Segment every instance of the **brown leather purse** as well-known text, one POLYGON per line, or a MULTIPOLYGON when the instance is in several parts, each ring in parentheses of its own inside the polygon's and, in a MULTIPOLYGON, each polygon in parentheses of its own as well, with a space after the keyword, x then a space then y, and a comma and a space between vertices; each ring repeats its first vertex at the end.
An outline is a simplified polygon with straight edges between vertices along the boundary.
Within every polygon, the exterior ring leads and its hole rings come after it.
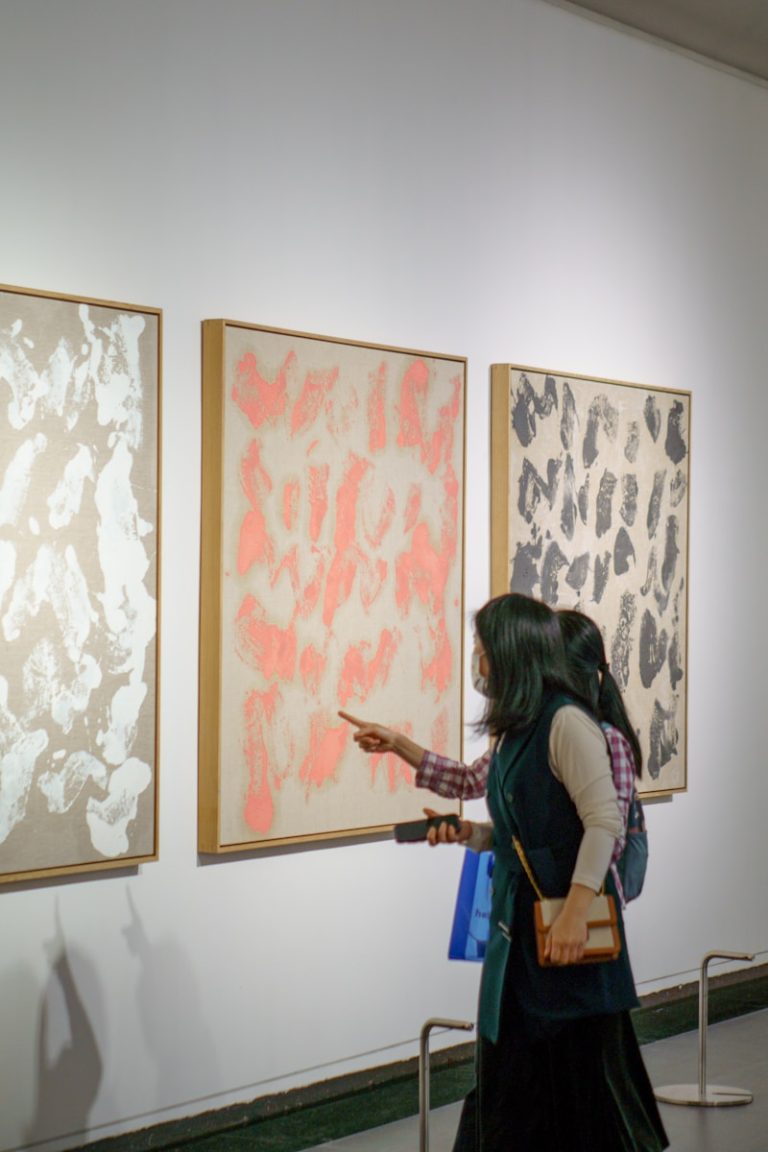
MULTIPOLYGON (((594 897, 589 909, 587 919, 588 938, 582 956, 575 964, 595 963, 614 960, 620 955, 621 945, 615 900, 612 895, 602 892, 594 897)), ((534 905, 534 916, 538 962, 542 967, 555 966, 544 954, 546 942, 550 929, 565 903, 565 898, 546 898, 537 883, 522 846, 517 837, 513 837, 513 844, 528 878, 538 898, 534 905)))

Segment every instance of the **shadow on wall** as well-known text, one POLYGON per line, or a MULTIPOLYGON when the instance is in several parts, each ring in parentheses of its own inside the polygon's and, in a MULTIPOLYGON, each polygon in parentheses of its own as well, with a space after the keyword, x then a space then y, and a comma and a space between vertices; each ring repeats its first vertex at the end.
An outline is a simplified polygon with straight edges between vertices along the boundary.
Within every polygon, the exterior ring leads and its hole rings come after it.
POLYGON ((25 1144, 32 1144, 59 1136, 82 1133, 87 1129, 89 1116, 102 1080, 103 1065, 95 1034, 81 991, 87 989, 89 994, 98 989, 95 971, 86 958, 77 953, 71 953, 66 947, 57 900, 55 934, 45 945, 51 962, 51 974, 43 993, 37 1039, 37 1088, 33 1120, 25 1134, 25 1144))
POLYGON ((154 1098, 147 1101, 147 1112, 191 1105, 190 1111, 201 1110, 193 1105, 217 1087, 217 1065, 213 1038, 202 1022, 200 1012, 202 998, 187 956, 183 948, 172 935, 154 939, 149 938, 129 889, 126 894, 131 920, 122 930, 129 952, 140 962, 136 989, 136 1006, 147 1059, 147 1070, 153 1080, 154 1098))
POLYGON ((129 919, 121 931, 129 954, 139 962, 134 996, 140 1036, 124 1037, 118 1051, 127 1052, 132 1066, 140 1065, 142 1074, 135 1088, 140 1111, 131 1117, 115 1116, 113 1102, 104 1099, 105 1069, 96 1034, 103 1037, 101 1014, 103 989, 94 966, 84 954, 67 947, 57 901, 54 934, 44 945, 50 961, 50 976, 42 994, 36 1043, 36 1087, 31 1121, 24 1131, 23 1146, 82 1137, 96 1139, 99 1130, 130 1118, 140 1128, 156 1119, 155 1112, 204 1100, 217 1073, 213 1041, 199 1019, 200 994, 184 950, 173 937, 151 941, 128 890, 129 919), (93 1107, 100 1093, 98 1121, 94 1124, 93 1107), (137 1041, 144 1046, 140 1052, 131 1052, 137 1041))

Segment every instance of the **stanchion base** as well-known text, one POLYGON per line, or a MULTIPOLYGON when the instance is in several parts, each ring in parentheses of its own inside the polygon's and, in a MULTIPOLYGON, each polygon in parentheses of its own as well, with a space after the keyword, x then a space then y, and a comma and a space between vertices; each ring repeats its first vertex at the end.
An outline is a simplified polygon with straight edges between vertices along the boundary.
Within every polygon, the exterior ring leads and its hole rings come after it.
POLYGON ((753 1101, 753 1095, 745 1089, 735 1087, 707 1084, 704 1095, 700 1094, 699 1084, 678 1084, 654 1088, 654 1095, 658 1101, 669 1104, 705 1107, 723 1107, 745 1105, 753 1101))

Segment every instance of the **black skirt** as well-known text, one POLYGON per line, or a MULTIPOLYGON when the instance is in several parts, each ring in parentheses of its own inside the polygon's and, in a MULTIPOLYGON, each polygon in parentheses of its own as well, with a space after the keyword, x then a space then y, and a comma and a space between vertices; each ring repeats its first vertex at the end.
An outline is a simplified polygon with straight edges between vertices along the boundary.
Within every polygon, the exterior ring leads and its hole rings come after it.
POLYGON ((629 1014, 624 1012, 550 1024, 533 1024, 523 1016, 511 996, 506 1003, 498 1043, 478 1039, 478 1087, 466 1098, 453 1152, 659 1152, 669 1146, 629 1014))

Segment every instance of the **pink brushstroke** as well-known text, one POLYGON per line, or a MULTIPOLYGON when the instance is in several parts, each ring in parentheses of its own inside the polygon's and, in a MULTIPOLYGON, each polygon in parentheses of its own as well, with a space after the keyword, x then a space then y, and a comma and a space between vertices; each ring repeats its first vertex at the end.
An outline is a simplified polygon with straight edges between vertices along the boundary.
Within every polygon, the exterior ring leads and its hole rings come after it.
POLYGON ((422 521, 417 524, 412 534, 410 550, 398 556, 396 564, 396 603, 403 614, 408 615, 414 596, 428 608, 431 616, 430 633, 432 641, 432 656, 422 667, 423 681, 432 681, 440 695, 451 682, 452 650, 446 624, 446 588, 457 551, 458 539, 458 482, 451 464, 445 470, 443 484, 444 498, 441 510, 441 528, 439 546, 434 545, 428 525, 422 521))
POLYGON ((448 749, 449 721, 447 710, 443 709, 435 718, 433 722, 430 741, 430 748, 434 750, 437 754, 445 755, 448 749))
POLYGON ((422 494, 420 485, 416 484, 411 484, 408 494, 406 505, 404 529, 406 533, 411 532, 415 526, 421 513, 422 494))
POLYGON ((370 454, 385 451, 387 440, 386 415, 385 404, 388 366, 386 362, 382 361, 377 371, 371 374, 370 379, 372 387, 368 399, 368 426, 369 430, 368 443, 370 454))
POLYGON ((298 513, 300 493, 300 486, 297 480, 289 480, 284 484, 283 495, 283 522, 286 529, 290 532, 295 524, 298 513))
POLYGON ((299 770, 300 779, 305 783, 307 797, 311 788, 319 789, 329 782, 335 782, 337 771, 343 757, 349 735, 350 726, 344 721, 339 727, 328 726, 324 712, 318 711, 310 716, 310 739, 309 750, 299 770))
POLYGON ((301 677, 305 690, 314 696, 319 694, 323 675, 326 667, 326 657, 310 643, 302 651, 299 662, 299 668, 301 677))
POLYGON ((338 366, 328 370, 307 373, 301 394, 294 404, 290 421, 290 428, 292 437, 305 431, 313 425, 322 409, 326 399, 337 380, 339 375, 338 366))
POLYGON ((337 608, 349 598, 361 556, 355 542, 357 508, 362 478, 371 466, 369 462, 351 453, 336 498, 336 520, 334 538, 335 551, 327 579, 322 619, 324 627, 331 628, 337 608))
POLYGON ((293 623, 283 629, 267 620, 265 609, 252 594, 247 594, 242 602, 235 621, 235 650, 242 661, 262 675, 266 681, 276 678, 291 682, 295 673, 297 650, 296 632, 293 623))
MULTIPOLYGON (((387 789, 391 794, 395 793, 400 785, 412 788, 414 781, 414 771, 408 764, 393 753, 372 754, 370 758, 370 766, 371 784, 374 785, 379 771, 383 770, 386 774, 386 783, 387 789)), ((411 738, 413 734, 413 725, 409 720, 393 726, 398 730, 411 738)))
POLYGON ((377 521, 370 530, 365 527, 364 534, 367 543, 373 548, 378 548, 391 527, 394 519, 396 508, 395 496, 391 488, 387 488, 384 504, 377 521))
POLYGON ((383 629, 380 635, 377 650, 371 658, 367 659, 372 647, 366 642, 348 648, 344 656, 337 694, 340 705, 344 708, 353 695, 363 703, 377 684, 383 687, 387 685, 393 661, 399 647, 401 636, 397 631, 383 629))
POLYGON ((325 464, 320 466, 311 466, 309 470, 309 487, 310 517, 309 534, 312 542, 317 543, 328 508, 328 483, 330 470, 329 465, 325 464))
POLYGON ((359 587, 360 601, 366 614, 386 587, 386 580, 389 568, 388 564, 382 559, 372 562, 367 557, 361 556, 360 581, 359 587))
POLYGON ((452 459, 453 443, 453 431, 460 405, 461 380, 458 376, 453 379, 453 394, 448 404, 439 409, 435 427, 431 433, 427 430, 426 404, 429 381, 428 369, 422 360, 416 360, 409 367, 402 379, 399 410, 400 414, 400 425, 397 443, 403 447, 418 447, 422 461, 433 475, 442 462, 448 463, 452 459))
POLYGON ((274 817, 274 801, 269 785, 269 753, 265 738, 265 730, 273 723, 279 695, 277 686, 273 685, 267 692, 262 693, 255 691, 249 694, 243 707, 244 735, 244 757, 249 776, 249 782, 244 805, 243 814, 246 824, 257 833, 267 833, 271 827, 274 817))
POLYGON ((267 531, 263 509, 263 505, 272 489, 272 482, 271 478, 261 463, 260 444, 255 439, 249 445, 241 461, 240 470, 241 485, 250 505, 250 509, 243 518, 240 530, 237 560, 237 570, 242 576, 254 563, 265 562, 271 566, 274 555, 274 545, 267 531))
POLYGON ((290 350, 273 381, 269 381, 260 374, 255 356, 250 352, 246 353, 237 365, 235 381, 232 392, 232 399, 248 418, 254 428, 259 428, 266 422, 274 422, 285 410, 286 403, 287 373, 296 360, 296 353, 290 350))

